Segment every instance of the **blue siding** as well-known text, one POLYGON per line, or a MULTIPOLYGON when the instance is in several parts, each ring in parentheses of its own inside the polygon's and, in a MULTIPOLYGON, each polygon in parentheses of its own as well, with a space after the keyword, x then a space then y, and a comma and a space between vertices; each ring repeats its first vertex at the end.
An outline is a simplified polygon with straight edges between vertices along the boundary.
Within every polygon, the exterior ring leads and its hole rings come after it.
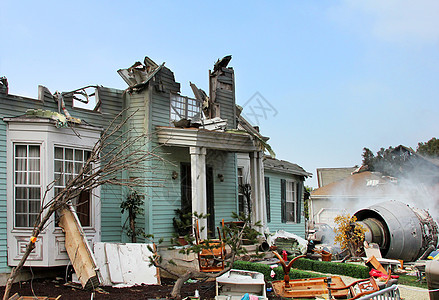
MULTIPOLYGON (((303 214, 301 218, 301 223, 281 223, 281 179, 300 181, 299 177, 291 175, 287 175, 265 170, 265 176, 270 178, 270 199, 271 217, 271 221, 268 225, 271 232, 274 232, 278 230, 284 230, 295 234, 305 239, 305 224, 303 214)), ((303 201, 301 201, 301 212, 303 212, 303 201)))

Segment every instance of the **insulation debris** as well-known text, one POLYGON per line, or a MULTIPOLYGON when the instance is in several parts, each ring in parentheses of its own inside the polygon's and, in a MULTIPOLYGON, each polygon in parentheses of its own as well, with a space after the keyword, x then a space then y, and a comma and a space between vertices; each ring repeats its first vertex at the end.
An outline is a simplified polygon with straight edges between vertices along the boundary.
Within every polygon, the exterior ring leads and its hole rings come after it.
POLYGON ((290 253, 294 255, 299 255, 307 253, 307 248, 308 242, 304 239, 300 237, 295 234, 287 232, 283 230, 279 230, 272 236, 268 236, 267 240, 270 245, 275 245, 280 250, 285 250, 290 253))

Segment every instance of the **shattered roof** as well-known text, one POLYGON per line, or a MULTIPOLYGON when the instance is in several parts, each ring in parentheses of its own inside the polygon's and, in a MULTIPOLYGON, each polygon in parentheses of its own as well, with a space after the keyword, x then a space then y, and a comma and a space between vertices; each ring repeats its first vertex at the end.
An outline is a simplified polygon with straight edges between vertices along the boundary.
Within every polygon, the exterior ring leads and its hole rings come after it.
POLYGON ((143 63, 139 62, 140 61, 135 62, 132 66, 126 69, 121 69, 117 70, 118 73, 129 86, 130 91, 132 89, 140 88, 140 89, 144 86, 164 67, 165 63, 163 62, 160 66, 156 64, 153 60, 146 56, 143 63))
POLYGON ((275 171, 285 173, 304 176, 307 177, 311 177, 313 173, 310 173, 306 172, 303 168, 296 164, 287 161, 275 159, 271 157, 265 155, 264 160, 264 168, 266 169, 275 171))
POLYGON ((352 173, 359 167, 340 167, 338 168, 317 168, 317 172, 318 186, 322 187, 331 183, 334 182, 344 179, 352 175, 352 173))
POLYGON ((364 191, 372 191, 378 195, 383 195, 388 194, 389 188, 393 188, 394 186, 391 178, 383 176, 380 172, 376 172, 364 171, 366 172, 356 173, 344 179, 331 183, 320 188, 316 189, 311 192, 311 196, 317 197, 334 196, 334 195, 347 197, 352 196, 366 195, 370 196, 370 194, 364 191))

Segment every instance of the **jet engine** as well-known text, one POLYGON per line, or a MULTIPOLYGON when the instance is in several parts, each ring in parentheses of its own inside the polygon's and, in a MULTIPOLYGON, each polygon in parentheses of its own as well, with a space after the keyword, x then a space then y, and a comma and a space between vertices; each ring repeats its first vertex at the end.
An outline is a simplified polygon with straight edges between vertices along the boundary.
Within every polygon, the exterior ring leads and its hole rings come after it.
POLYGON ((400 259, 406 261, 414 261, 429 253, 436 248, 438 241, 438 225, 427 211, 413 208, 399 201, 387 201, 358 211, 354 214, 357 218, 357 222, 366 228, 365 240, 369 243, 375 243, 379 245, 383 257, 391 259, 400 259))

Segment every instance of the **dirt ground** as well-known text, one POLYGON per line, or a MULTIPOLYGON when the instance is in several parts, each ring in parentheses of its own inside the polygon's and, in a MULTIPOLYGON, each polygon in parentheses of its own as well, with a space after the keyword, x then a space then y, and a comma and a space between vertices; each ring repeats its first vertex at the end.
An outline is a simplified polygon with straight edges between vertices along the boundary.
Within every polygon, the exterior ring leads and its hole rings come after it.
MULTIPOLYGON (((34 279, 34 280, 14 284, 10 294, 10 296, 18 292, 20 296, 41 296, 56 297, 61 295, 61 300, 106 299, 169 299, 174 281, 169 279, 162 280, 162 285, 148 285, 136 286, 128 288, 120 288, 102 287, 102 292, 96 292, 92 297, 92 292, 83 290, 79 285, 74 285, 71 283, 65 283, 64 280, 54 279, 34 279)), ((210 281, 187 283, 183 286, 181 294, 182 298, 193 296, 197 289, 200 295, 200 299, 214 299, 215 295, 215 280, 210 281)), ((267 293, 268 299, 279 299, 271 293, 267 293)), ((0 287, 0 295, 3 296, 5 287, 0 287)))

